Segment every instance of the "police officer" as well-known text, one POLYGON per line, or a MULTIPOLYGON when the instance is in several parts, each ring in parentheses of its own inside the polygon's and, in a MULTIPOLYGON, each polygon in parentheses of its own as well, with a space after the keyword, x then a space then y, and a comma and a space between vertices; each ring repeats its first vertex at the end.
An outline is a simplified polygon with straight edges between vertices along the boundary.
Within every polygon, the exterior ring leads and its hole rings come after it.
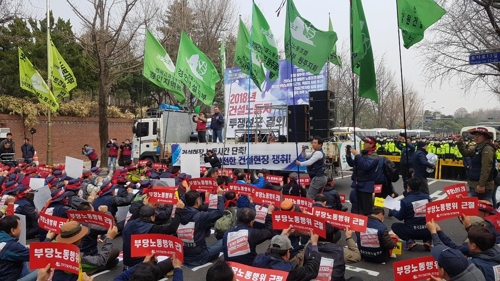
POLYGON ((306 166, 308 174, 311 179, 309 188, 307 192, 307 198, 314 199, 315 195, 319 193, 324 186, 326 185, 327 181, 327 177, 325 171, 326 167, 325 158, 325 154, 323 150, 322 151, 323 140, 320 136, 315 136, 311 142, 312 147, 314 151, 311 153, 306 153, 306 148, 304 145, 302 148, 302 152, 301 156, 308 160, 303 162, 296 160, 296 164, 299 166, 306 166))
POLYGON ((362 233, 356 232, 358 247, 362 257, 366 262, 381 263, 387 262, 390 256, 389 251, 394 248, 396 244, 389 234, 387 227, 383 224, 385 212, 383 208, 375 207, 371 212, 371 214, 368 218, 368 222, 366 232, 362 233))
POLYGON ((461 135, 457 135, 457 144, 463 157, 471 157, 471 166, 468 173, 468 185, 470 190, 469 194, 473 197, 477 197, 481 200, 487 200, 492 202, 492 193, 494 186, 494 180, 498 172, 494 164, 495 162, 495 149, 491 142, 492 135, 485 127, 477 127, 468 131, 473 135, 476 145, 469 149, 466 148, 461 135))

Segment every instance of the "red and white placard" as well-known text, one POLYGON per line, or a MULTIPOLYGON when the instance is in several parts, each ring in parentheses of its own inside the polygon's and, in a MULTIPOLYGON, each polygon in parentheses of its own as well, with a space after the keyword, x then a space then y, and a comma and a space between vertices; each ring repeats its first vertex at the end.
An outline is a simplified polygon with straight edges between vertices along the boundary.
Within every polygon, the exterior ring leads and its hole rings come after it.
POLYGON ((273 211, 272 215, 273 227, 276 230, 285 229, 291 226, 292 229, 309 232, 312 229, 314 233, 326 239, 326 227, 325 220, 311 215, 298 212, 282 211, 273 211))
POLYGON ((432 256, 427 256, 425 257, 417 258, 400 261, 393 264, 394 280, 396 281, 419 280, 425 280, 432 275, 439 278, 438 265, 437 260, 436 262, 432 256))
POLYGON ((69 243, 49 242, 34 242, 29 244, 30 248, 30 269, 38 269, 45 268, 50 263, 52 268, 72 273, 78 275, 80 270, 80 251, 78 246, 69 243))
POLYGON ((242 264, 234 262, 228 262, 229 266, 233 269, 235 275, 236 281, 259 280, 264 280, 283 281, 287 280, 288 272, 279 270, 268 269, 249 266, 242 264))
POLYGON ((67 219, 54 216, 44 213, 46 212, 41 212, 38 221, 39 227, 45 230, 54 232, 54 233, 58 234, 60 233, 60 229, 64 223, 65 223, 69 220, 67 219))
POLYGON ((245 184, 240 184, 230 183, 227 188, 227 190, 232 191, 234 191, 236 194, 245 195, 249 196, 248 195, 252 196, 254 195, 255 187, 251 185, 245 184))
POLYGON ((463 214, 469 216, 478 216, 478 197, 473 197, 471 198, 461 198, 445 199, 427 203, 425 207, 426 213, 426 221, 430 221, 434 218, 434 221, 439 221, 444 220, 450 218, 457 217, 463 214))
POLYGON ((314 202, 312 199, 304 197, 297 196, 293 196, 285 195, 284 198, 286 200, 292 200, 295 205, 299 206, 301 210, 305 210, 310 213, 312 213, 313 206, 314 202))
POLYGON ((346 201, 346 195, 344 194, 339 194, 340 200, 343 205, 346 201))
POLYGON ((368 221, 368 217, 366 216, 345 212, 324 208, 313 208, 313 216, 324 219, 333 226, 344 230, 347 226, 351 230, 365 233, 368 221))
POLYGON ((183 261, 184 254, 183 253, 183 241, 175 236, 163 234, 133 234, 131 237, 131 257, 142 257, 155 253, 156 256, 171 256, 175 253, 177 259, 183 261))
POLYGON ((265 178, 267 181, 273 184, 281 184, 279 183, 283 182, 283 176, 275 175, 266 175, 265 178))
POLYGON ((444 190, 448 197, 448 198, 452 199, 453 198, 463 198, 468 197, 469 194, 467 188, 466 183, 458 183, 460 184, 449 185, 451 186, 444 187, 444 190))
POLYGON ((108 229, 114 226, 114 219, 112 215, 94 211, 86 211, 68 210, 67 213, 69 219, 79 222, 97 225, 108 229))
POLYGON ((153 203, 164 204, 172 205, 177 204, 178 200, 178 199, 176 195, 177 188, 173 187, 162 187, 156 186, 151 189, 147 190, 147 195, 149 198, 149 202, 153 203))
POLYGON ((272 204, 275 206, 280 206, 281 203, 283 199, 283 194, 279 191, 272 190, 268 189, 260 189, 256 188, 255 187, 253 196, 255 204, 272 204))
POLYGON ((188 179, 186 180, 189 185, 191 190, 196 190, 200 192, 211 192, 216 191, 218 186, 216 180, 212 178, 191 178, 193 179, 188 179))

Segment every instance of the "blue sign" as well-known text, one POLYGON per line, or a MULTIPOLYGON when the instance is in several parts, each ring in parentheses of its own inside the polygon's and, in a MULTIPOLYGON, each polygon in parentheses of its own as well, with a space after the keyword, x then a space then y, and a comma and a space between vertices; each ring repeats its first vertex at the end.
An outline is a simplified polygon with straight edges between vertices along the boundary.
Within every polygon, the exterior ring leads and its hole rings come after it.
POLYGON ((500 52, 491 52, 487 53, 471 54, 469 57, 469 64, 472 65, 494 63, 500 62, 500 52))
POLYGON ((427 123, 431 123, 433 121, 429 119, 427 119, 423 122, 427 123))

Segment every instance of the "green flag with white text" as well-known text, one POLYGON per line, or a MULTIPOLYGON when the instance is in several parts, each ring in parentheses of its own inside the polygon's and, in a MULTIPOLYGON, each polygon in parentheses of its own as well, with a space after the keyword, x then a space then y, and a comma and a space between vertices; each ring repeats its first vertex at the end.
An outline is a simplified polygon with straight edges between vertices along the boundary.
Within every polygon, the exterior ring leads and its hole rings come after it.
POLYGON ((342 67, 342 64, 340 56, 337 55, 336 44, 336 43, 338 40, 337 34, 335 33, 333 29, 333 25, 332 24, 330 16, 329 18, 329 31, 334 32, 334 34, 335 34, 335 41, 331 52, 329 58, 331 63, 338 65, 340 67, 342 67))
POLYGON ((261 63, 255 51, 250 52, 250 36, 246 27, 240 18, 238 36, 236 47, 236 50, 234 58, 235 63, 240 67, 242 72, 249 75, 251 69, 251 79, 262 92, 261 86, 265 80, 265 73, 261 63))
POLYGON ((216 68, 206 55, 198 49, 184 31, 182 31, 178 54, 176 64, 176 74, 180 79, 188 88, 192 94, 205 104, 211 106, 215 95, 215 85, 220 81, 220 77, 216 68))
POLYGON ((265 68, 269 70, 269 82, 275 81, 278 77, 279 73, 279 57, 278 53, 277 44, 273 34, 267 21, 262 13, 256 4, 254 3, 253 9, 252 24, 252 41, 253 51, 257 53, 258 57, 262 60, 265 68))
POLYGON ((322 31, 316 28, 308 21, 300 16, 292 0, 287 0, 287 10, 285 30, 285 51, 286 59, 298 67, 307 71, 313 74, 319 74, 327 61, 335 41, 335 36, 334 32, 328 31, 322 31))
POLYGON ((371 99, 378 103, 378 98, 376 86, 376 78, 373 55, 371 42, 367 24, 361 0, 351 0, 351 52, 353 65, 351 70, 359 76, 359 96, 362 97, 371 99))
POLYGON ((19 47, 18 49, 19 63, 20 83, 20 87, 26 90, 35 94, 40 102, 46 105, 55 113, 58 109, 59 105, 56 99, 41 76, 38 72, 34 67, 30 61, 25 55, 19 47))
POLYGON ((221 73, 223 77, 225 76, 226 64, 226 59, 225 46, 225 42, 226 41, 222 40, 220 50, 220 59, 221 69, 221 73))
POLYGON ((421 41, 424 37, 425 30, 439 20, 446 12, 446 11, 433 0, 397 0, 398 18, 398 26, 402 31, 403 35, 404 47, 408 49, 413 45, 421 41))
POLYGON ((69 92, 77 86, 76 79, 71 69, 59 52, 55 46, 52 40, 49 41, 51 45, 50 50, 51 72, 51 81, 53 93, 59 101, 60 100, 69 96, 69 92))
POLYGON ((185 96, 182 83, 175 75, 175 66, 168 54, 160 43, 148 29, 146 29, 146 38, 144 58, 143 76, 156 85, 173 93, 174 96, 177 101, 182 104, 185 102, 185 96))

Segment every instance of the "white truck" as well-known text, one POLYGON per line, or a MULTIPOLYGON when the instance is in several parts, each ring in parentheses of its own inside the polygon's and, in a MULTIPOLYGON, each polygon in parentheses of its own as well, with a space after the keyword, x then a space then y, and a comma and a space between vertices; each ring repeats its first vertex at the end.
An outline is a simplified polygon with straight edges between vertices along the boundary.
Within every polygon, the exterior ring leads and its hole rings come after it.
MULTIPOLYGON (((201 164, 205 154, 209 150, 215 151, 224 168, 239 168, 254 171, 265 168, 275 174, 287 173, 298 170, 295 161, 303 145, 309 147, 309 151, 312 150, 310 143, 277 142, 237 142, 229 138, 225 143, 197 143, 197 138, 193 135, 196 125, 192 120, 193 113, 181 111, 163 111, 157 116, 135 120, 133 131, 133 160, 150 160, 154 162, 170 159, 173 166, 180 166, 181 154, 200 154, 201 164)), ((325 142, 322 147, 326 155, 327 169, 327 175, 332 177, 337 174, 340 163, 346 161, 340 161, 340 155, 341 143, 331 142, 325 142)), ((301 167, 301 171, 305 171, 305 167, 301 167)))

